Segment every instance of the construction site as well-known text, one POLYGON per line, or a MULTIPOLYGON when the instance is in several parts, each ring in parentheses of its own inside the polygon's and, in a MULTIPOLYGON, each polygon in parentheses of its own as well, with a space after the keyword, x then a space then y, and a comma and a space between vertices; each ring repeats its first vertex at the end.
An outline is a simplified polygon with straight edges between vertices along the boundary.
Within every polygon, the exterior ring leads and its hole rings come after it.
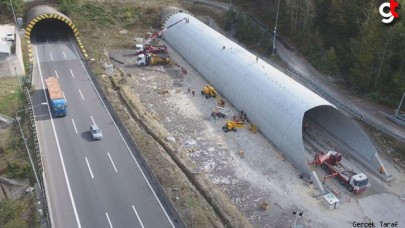
MULTIPOLYGON (((269 59, 262 59, 221 34, 221 30, 211 28, 186 11, 175 7, 167 7, 161 14, 162 28, 140 34, 135 40, 132 49, 105 50, 105 58, 111 60, 104 65, 106 72, 100 79, 107 84, 106 93, 135 140, 141 134, 147 133, 158 146, 151 146, 144 155, 175 205, 187 197, 176 184, 165 182, 165 175, 172 176, 171 167, 177 165, 214 210, 224 226, 241 227, 353 227, 355 223, 381 222, 400 227, 405 226, 405 185, 404 170, 390 161, 357 122, 338 110, 335 106, 275 68, 269 59), (170 160, 170 165, 164 163, 170 160)), ((196 217, 183 210, 179 212, 189 227, 222 226, 216 222, 208 222, 201 226, 196 217)))

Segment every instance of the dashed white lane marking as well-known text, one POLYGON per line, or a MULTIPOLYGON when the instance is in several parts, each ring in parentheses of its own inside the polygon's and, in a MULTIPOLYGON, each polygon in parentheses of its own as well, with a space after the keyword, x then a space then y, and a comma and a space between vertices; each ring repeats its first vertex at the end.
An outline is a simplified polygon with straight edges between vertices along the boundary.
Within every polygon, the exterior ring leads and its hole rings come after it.
POLYGON ((112 164, 115 171, 116 173, 117 171, 116 167, 109 153, 107 153, 110 160, 112 164))
POLYGON ((59 78, 57 71, 55 69, 55 74, 57 78, 58 80, 59 78))
POLYGON ((53 61, 53 57, 51 53, 49 53, 50 55, 51 61, 53 61))
POLYGON ((72 123, 74 127, 76 134, 78 133, 76 126, 73 119, 72 118, 72 123))
POLYGON ((65 59, 67 59, 65 52, 62 52, 65 59))
POLYGON ((74 74, 73 73, 71 68, 70 71, 70 72, 73 78, 75 78, 74 74))
POLYGON ((144 226, 135 208, 133 204, 132 207, 134 211, 134 212, 136 215, 136 216, 138 219, 142 228, 144 228, 144 226))
POLYGON ((84 100, 83 94, 82 93, 80 89, 79 88, 79 92, 81 96, 82 100, 84 100))
POLYGON ((91 174, 91 178, 94 179, 94 175, 93 174, 89 163, 87 157, 85 157, 86 162, 90 173, 91 174))
POLYGON ((107 212, 105 213, 110 226, 110 228, 113 228, 112 224, 109 217, 107 212))
POLYGON ((94 125, 95 124, 96 124, 92 116, 91 115, 91 119, 94 125))

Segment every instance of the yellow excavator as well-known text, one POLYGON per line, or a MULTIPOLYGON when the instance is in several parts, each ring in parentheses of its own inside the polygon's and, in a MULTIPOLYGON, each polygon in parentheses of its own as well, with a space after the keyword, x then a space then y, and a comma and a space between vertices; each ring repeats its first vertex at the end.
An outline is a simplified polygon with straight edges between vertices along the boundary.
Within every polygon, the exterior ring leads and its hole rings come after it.
MULTIPOLYGON (((222 128, 224 132, 233 131, 237 131, 237 128, 241 128, 245 127, 245 126, 244 122, 230 121, 226 121, 225 125, 222 128)), ((256 125, 255 125, 251 123, 250 126, 249 130, 254 133, 257 133, 257 129, 256 125)))
POLYGON ((218 105, 224 107, 225 105, 225 101, 221 98, 220 97, 214 87, 210 86, 211 85, 208 85, 204 86, 201 92, 202 96, 203 94, 208 100, 211 96, 212 97, 216 98, 218 105))
POLYGON ((233 131, 237 131, 237 128, 242 128, 244 127, 244 123, 242 122, 230 121, 226 121, 225 125, 222 128, 224 132, 233 131))

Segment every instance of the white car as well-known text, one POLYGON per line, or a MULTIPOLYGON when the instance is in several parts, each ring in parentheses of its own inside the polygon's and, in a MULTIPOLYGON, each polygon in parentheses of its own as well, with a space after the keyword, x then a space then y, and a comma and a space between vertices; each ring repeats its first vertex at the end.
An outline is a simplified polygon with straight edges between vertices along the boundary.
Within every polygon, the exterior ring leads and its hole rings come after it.
POLYGON ((6 38, 7 41, 15 41, 15 34, 13 33, 7 33, 6 38))
POLYGON ((103 136, 101 129, 95 124, 94 124, 90 126, 90 132, 93 140, 101 140, 103 136))

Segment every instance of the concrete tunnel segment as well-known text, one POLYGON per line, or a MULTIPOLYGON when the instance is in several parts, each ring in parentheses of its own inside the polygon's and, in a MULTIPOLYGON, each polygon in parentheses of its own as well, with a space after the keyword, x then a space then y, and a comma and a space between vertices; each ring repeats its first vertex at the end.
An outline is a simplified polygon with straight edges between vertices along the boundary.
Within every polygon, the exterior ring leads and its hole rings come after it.
POLYGON ((303 136, 303 123, 304 117, 308 118, 317 123, 323 130, 333 136, 338 143, 344 145, 348 152, 347 156, 353 157, 370 171, 383 180, 388 181, 393 178, 385 168, 378 155, 377 150, 367 135, 360 126, 327 101, 262 60, 257 61, 256 56, 203 23, 184 10, 174 7, 168 7, 161 12, 161 19, 164 28, 184 18, 189 18, 189 23, 180 23, 163 32, 162 37, 184 58, 211 84, 221 93, 239 110, 243 110, 251 121, 256 124, 265 137, 282 152, 289 161, 305 176, 312 179, 312 173, 307 163, 305 152, 303 136))
POLYGON ((74 24, 71 19, 70 19, 65 15, 58 11, 54 8, 44 5, 40 5, 32 8, 27 15, 27 25, 25 31, 25 36, 28 46, 29 56, 29 60, 32 64, 33 57, 31 44, 31 33, 35 25, 39 22, 43 20, 51 19, 58 20, 64 23, 71 29, 82 52, 83 55, 87 60, 88 56, 86 52, 82 43, 79 37, 79 33, 77 28, 74 24))

